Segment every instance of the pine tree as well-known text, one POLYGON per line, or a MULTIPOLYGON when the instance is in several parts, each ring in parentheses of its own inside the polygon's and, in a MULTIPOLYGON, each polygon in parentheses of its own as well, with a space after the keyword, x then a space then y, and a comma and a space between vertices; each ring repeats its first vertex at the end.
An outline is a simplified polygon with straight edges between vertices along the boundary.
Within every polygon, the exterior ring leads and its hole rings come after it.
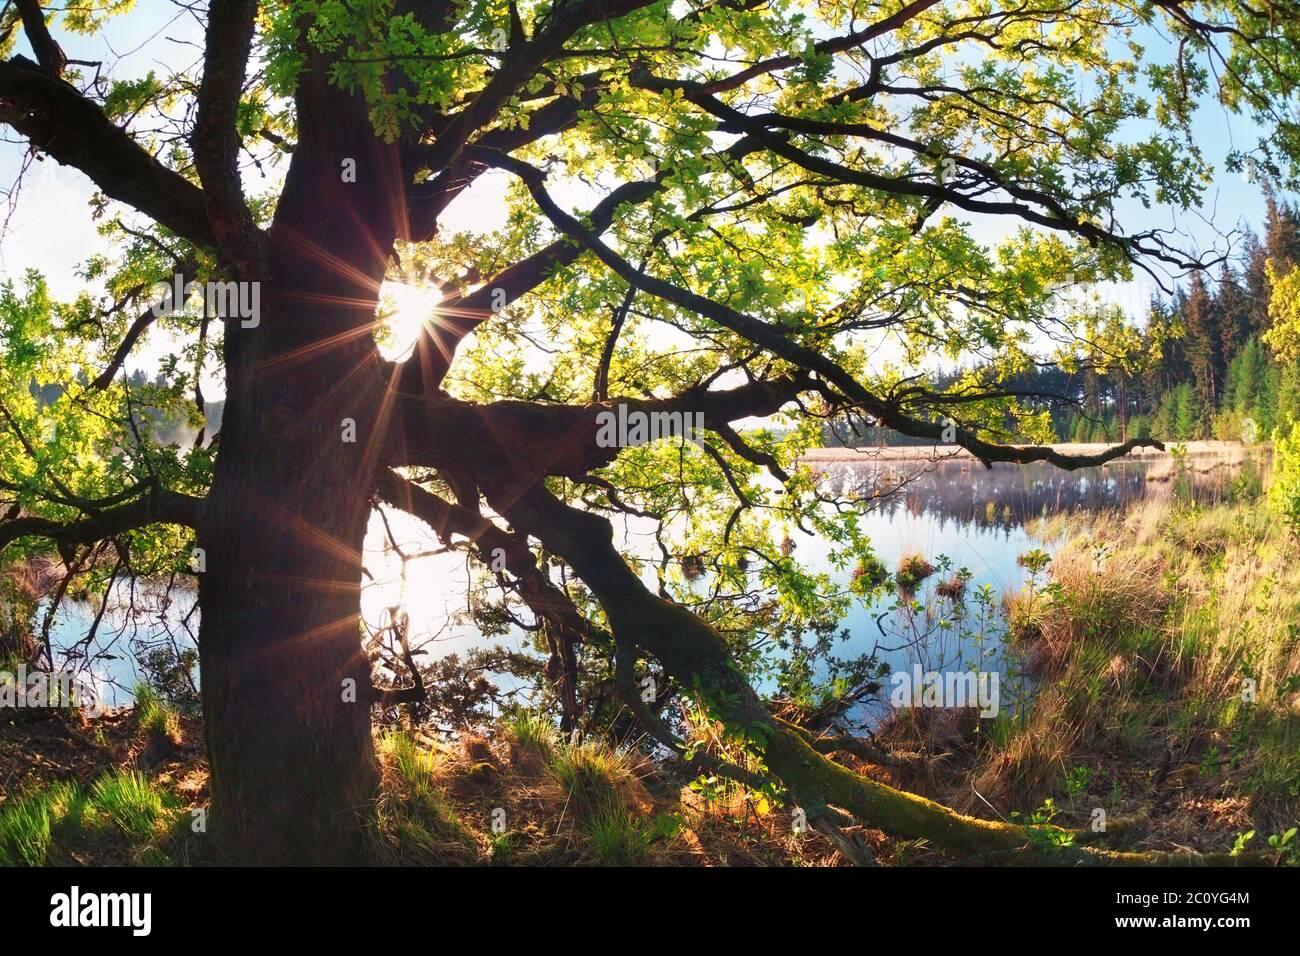
POLYGON ((1173 393, 1172 424, 1173 437, 1179 441, 1189 440, 1199 437, 1202 432, 1202 409, 1198 407, 1198 397, 1190 383, 1183 383, 1176 387, 1173 393))
POLYGON ((1225 263, 1222 270, 1213 304, 1214 321, 1218 329, 1220 352, 1225 364, 1241 351, 1251 334, 1251 320, 1249 303, 1246 290, 1236 275, 1225 263))
POLYGON ((1258 339, 1252 336, 1246 343, 1241 352, 1233 359, 1230 370, 1231 388, 1225 390, 1225 406, 1241 414, 1251 414, 1264 375, 1268 366, 1268 358, 1258 339))
POLYGON ((1268 307, 1270 291, 1266 268, 1268 254, 1264 246, 1253 231, 1248 230, 1244 242, 1244 259, 1246 263, 1243 278, 1249 328, 1252 334, 1259 335, 1268 329, 1270 322, 1268 307))
POLYGON ((1293 204, 1279 200, 1272 188, 1268 187, 1265 192, 1266 210, 1266 223, 1264 244, 1267 258, 1273 261, 1280 271, 1287 271, 1300 262, 1300 213, 1293 204))
POLYGON ((1213 303, 1200 272, 1193 272, 1189 284, 1190 288, 1184 304, 1183 315, 1186 326, 1186 347, 1199 406, 1209 408, 1215 407, 1224 375, 1222 346, 1215 323, 1213 303))

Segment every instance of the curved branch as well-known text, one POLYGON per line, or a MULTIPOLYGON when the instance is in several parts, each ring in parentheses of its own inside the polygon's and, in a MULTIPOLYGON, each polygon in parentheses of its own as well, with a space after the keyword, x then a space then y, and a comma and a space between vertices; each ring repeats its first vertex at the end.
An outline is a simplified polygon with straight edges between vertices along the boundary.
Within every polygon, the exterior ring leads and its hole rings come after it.
POLYGON ((212 0, 209 7, 204 71, 198 95, 196 124, 193 139, 195 165, 204 188, 208 213, 219 249, 246 276, 257 276, 264 236, 254 223, 243 195, 237 158, 241 144, 237 122, 237 112, 253 36, 257 9, 256 0, 212 0))
POLYGON ((652 275, 648 275, 614 252, 597 234, 560 208, 544 188, 545 173, 530 164, 498 153, 487 157, 490 162, 517 175, 524 182, 535 202, 557 229, 578 241, 630 285, 680 307, 698 313, 805 370, 819 374, 860 407, 890 427, 913 437, 942 439, 946 431, 954 431, 953 440, 976 456, 988 468, 996 461, 1013 462, 1047 461, 1062 468, 1071 469, 1095 466, 1125 454, 1137 447, 1165 447, 1156 439, 1135 439, 1095 455, 1081 456, 1065 455, 1045 446, 1008 446, 986 441, 967 428, 920 420, 903 412, 900 407, 871 393, 829 356, 794 341, 775 326, 652 275))
POLYGON ((161 490, 127 504, 112 508, 75 520, 63 522, 39 516, 21 516, 0 522, 0 550, 19 539, 27 537, 44 537, 62 546, 92 543, 126 531, 142 528, 155 523, 173 524, 196 528, 202 515, 203 499, 167 490, 161 490))
POLYGON ((615 638, 655 655, 671 678, 701 694, 714 716, 734 732, 742 733, 762 754, 766 767, 786 785, 792 798, 814 818, 839 806, 865 824, 902 837, 928 840, 939 849, 957 856, 1024 854, 1040 862, 1125 865, 1231 863, 1244 864, 1260 862, 1218 854, 1210 857, 1181 853, 1126 853, 1085 846, 1067 846, 1042 852, 1031 839, 1038 828, 1057 834, 1068 833, 1057 828, 1030 827, 969 817, 936 802, 857 774, 819 754, 803 733, 773 718, 735 665, 721 635, 689 611, 654 595, 624 561, 613 544, 612 526, 603 518, 565 505, 539 485, 524 489, 507 482, 487 488, 489 503, 571 565, 603 606, 615 638))
POLYGON ((114 124, 98 106, 61 79, 52 76, 24 56, 18 55, 0 63, 0 121, 12 126, 35 146, 61 163, 81 170, 110 197, 133 207, 182 237, 198 245, 211 245, 213 238, 202 190, 146 152, 126 131, 114 124))

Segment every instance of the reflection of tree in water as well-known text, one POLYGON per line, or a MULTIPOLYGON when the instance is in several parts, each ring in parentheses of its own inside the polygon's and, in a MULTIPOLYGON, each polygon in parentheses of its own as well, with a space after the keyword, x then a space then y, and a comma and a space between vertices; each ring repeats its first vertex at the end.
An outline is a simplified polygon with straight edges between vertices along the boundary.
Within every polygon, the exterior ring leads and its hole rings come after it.
MULTIPOLYGON (((1168 497, 1174 484, 1168 472, 1154 470, 1149 461, 1114 462, 1105 466, 1070 472, 1042 462, 1023 466, 1001 462, 988 469, 969 459, 952 459, 937 462, 868 460, 818 465, 828 491, 838 495, 854 492, 873 497, 872 510, 890 516, 905 508, 909 514, 939 516, 942 528, 950 518, 960 524, 1009 531, 1022 526, 1028 520, 1053 513, 1118 508, 1146 498, 1168 497)), ((1236 467, 1193 468, 1188 477, 1195 500, 1208 501, 1224 498, 1230 479, 1240 470, 1236 467)))

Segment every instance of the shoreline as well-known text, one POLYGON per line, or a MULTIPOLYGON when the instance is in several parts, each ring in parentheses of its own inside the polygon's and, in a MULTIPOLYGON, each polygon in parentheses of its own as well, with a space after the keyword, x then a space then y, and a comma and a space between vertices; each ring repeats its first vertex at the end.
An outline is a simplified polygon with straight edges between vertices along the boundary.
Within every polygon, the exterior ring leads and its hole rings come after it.
MULTIPOLYGON (((938 463, 950 459, 975 461, 974 456, 962 446, 945 444, 907 446, 829 447, 810 449, 799 457, 801 462, 818 463, 901 461, 938 463)), ((1215 456, 1242 459, 1250 450, 1268 448, 1267 442, 1248 445, 1235 441, 1197 440, 1177 443, 1168 442, 1168 448, 1178 444, 1185 445, 1191 457, 1215 456)), ((1060 454, 1096 454, 1114 445, 1105 443, 1055 443, 1047 446, 1060 454)), ((1121 457, 1112 460, 1109 464, 1137 459, 1148 460, 1172 460, 1171 452, 1149 447, 1140 447, 1121 457)))

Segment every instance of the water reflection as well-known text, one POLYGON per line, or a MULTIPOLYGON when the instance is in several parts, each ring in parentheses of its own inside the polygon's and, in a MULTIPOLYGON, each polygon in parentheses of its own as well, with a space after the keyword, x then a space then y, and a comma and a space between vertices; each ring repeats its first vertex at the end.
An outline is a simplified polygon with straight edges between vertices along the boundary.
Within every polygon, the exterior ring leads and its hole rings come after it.
MULTIPOLYGON (((1192 455, 1182 467, 1165 455, 1155 460, 1127 460, 1070 472, 1045 463, 1018 465, 999 463, 988 469, 969 459, 947 458, 938 461, 898 460, 884 456, 815 464, 823 489, 838 495, 856 494, 868 500, 862 526, 885 565, 893 571, 903 558, 917 554, 942 568, 912 594, 888 596, 857 604, 842 623, 848 634, 839 656, 874 655, 894 673, 911 673, 918 664, 926 671, 975 670, 997 672, 1004 686, 1003 706, 1023 696, 1017 665, 1003 645, 997 597, 1023 588, 1029 576, 1019 556, 1040 548, 1050 553, 1060 542, 1039 539, 1025 528, 1033 519, 1062 514, 1122 509, 1144 500, 1167 500, 1176 494, 1206 504, 1226 499, 1246 485, 1257 485, 1269 462, 1264 451, 1248 457, 1235 450, 1231 453, 1192 455), (964 606, 935 593, 937 587, 959 570, 970 573, 964 606)), ((858 707, 850 716, 860 725, 873 725, 889 712, 889 679, 879 698, 858 707)), ((801 557, 829 571, 829 549, 823 542, 800 541, 801 557)), ((850 572, 832 573, 839 586, 848 587, 850 572)))
POLYGON ((901 512, 956 520, 980 529, 996 528, 1006 531, 1021 527, 1032 519, 1052 514, 1123 508, 1135 502, 1153 498, 1166 498, 1182 486, 1196 500, 1207 503, 1227 497, 1239 472, 1239 462, 1216 456, 1192 459, 1182 476, 1170 461, 1118 461, 1099 467, 1070 472, 1043 462, 1024 465, 996 463, 989 469, 967 459, 948 459, 936 462, 872 460, 814 465, 824 476, 824 488, 838 496, 854 492, 867 496, 880 496, 872 509, 891 517, 901 512))
MULTIPOLYGON (((910 669, 915 662, 936 670, 969 665, 1005 668, 995 622, 978 622, 972 637, 970 618, 954 621, 951 603, 935 596, 936 586, 962 568, 970 573, 967 597, 983 586, 996 596, 1023 586, 1027 575, 1016 559, 1027 551, 1052 545, 1033 536, 1024 527, 1031 519, 1062 513, 1120 508, 1147 498, 1166 498, 1178 491, 1206 503, 1228 497, 1243 474, 1240 454, 1193 456, 1181 472, 1168 458, 1118 462, 1070 473, 1046 464, 981 466, 969 460, 904 461, 866 454, 851 461, 815 463, 826 491, 869 498, 860 524, 891 571, 905 555, 919 555, 945 567, 915 591, 916 605, 890 597, 856 605, 841 624, 850 636, 834 653, 841 658, 873 653, 893 669, 910 669)), ((161 648, 178 654, 193 646, 199 623, 192 587, 159 590, 160 581, 117 587, 99 623, 89 602, 68 601, 59 609, 50 631, 57 662, 69 654, 99 679, 105 700, 114 705, 131 702, 131 689, 145 674, 138 659, 161 648)), ((420 563, 420 577, 408 596, 407 607, 414 628, 411 641, 436 657, 482 645, 481 637, 457 618, 465 607, 469 573, 463 553, 435 555, 420 563)), ((372 576, 362 586, 362 618, 375 627, 395 598, 399 563, 389 549, 383 523, 375 516, 367 539, 366 564, 372 576)), ((851 571, 834 572, 825 540, 800 536, 797 556, 813 570, 828 573, 845 588, 851 571)), ((433 544, 423 524, 393 511, 390 524, 403 549, 416 550, 433 544)), ((654 553, 653 539, 625 528, 629 548, 654 553)), ((1268 465, 1262 450, 1246 468, 1261 473, 1268 465)), ((517 651, 525 641, 521 631, 503 639, 517 651)))

